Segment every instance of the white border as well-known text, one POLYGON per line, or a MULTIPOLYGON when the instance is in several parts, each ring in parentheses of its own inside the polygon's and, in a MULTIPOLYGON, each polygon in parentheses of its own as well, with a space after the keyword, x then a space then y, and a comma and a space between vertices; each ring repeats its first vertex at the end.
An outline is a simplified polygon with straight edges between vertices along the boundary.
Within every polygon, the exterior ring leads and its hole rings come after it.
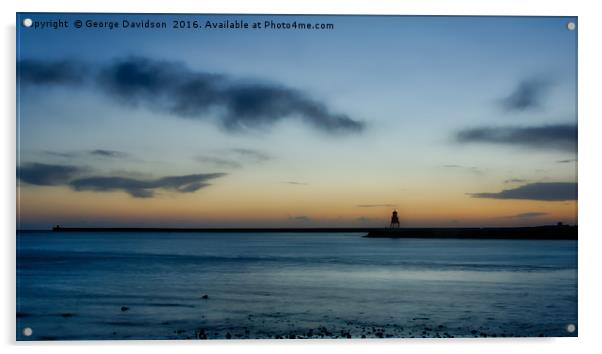
POLYGON ((602 179, 600 171, 600 139, 602 114, 599 103, 602 60, 600 46, 602 15, 595 1, 557 0, 542 1, 512 0, 499 1, 459 0, 452 1, 418 0, 393 1, 381 0, 364 1, 308 0, 298 2, 257 0, 217 1, 166 0, 151 4, 147 1, 105 0, 94 4, 73 0, 46 0, 8 1, 1 1, 2 33, 2 109, 2 170, 0 174, 1 200, 0 224, 3 228, 1 265, 3 270, 0 293, 2 309, 0 333, 4 352, 63 353, 79 353, 83 350, 92 354, 113 350, 143 350, 147 353, 215 351, 220 350, 254 353, 303 353, 309 350, 343 352, 351 354, 369 351, 388 353, 403 351, 415 353, 442 351, 449 353, 506 353, 510 352, 553 353, 585 352, 601 346, 597 340, 597 332, 600 328, 600 277, 596 271, 602 268, 599 254, 602 235, 595 227, 598 216, 602 211, 597 208, 601 197, 599 184, 602 179), (193 13, 372 14, 455 15, 536 15, 579 16, 579 239, 579 338, 540 339, 386 340, 294 340, 266 341, 262 340, 193 342, 189 341, 32 343, 15 343, 15 235, 15 13, 17 12, 140 12, 193 13))

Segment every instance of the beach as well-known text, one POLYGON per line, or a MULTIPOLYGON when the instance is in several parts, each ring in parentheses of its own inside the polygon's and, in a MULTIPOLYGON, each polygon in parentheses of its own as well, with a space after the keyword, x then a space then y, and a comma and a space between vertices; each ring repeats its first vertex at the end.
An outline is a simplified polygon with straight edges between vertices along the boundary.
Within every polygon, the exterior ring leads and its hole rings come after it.
POLYGON ((54 233, 50 231, 17 232, 17 340, 158 339, 351 338, 371 338, 576 336, 579 330, 567 331, 568 325, 577 325, 577 240, 534 240, 400 239, 370 239, 356 233, 112 233, 92 232, 54 233), (21 333, 24 327, 32 328, 33 334, 27 338, 21 333))

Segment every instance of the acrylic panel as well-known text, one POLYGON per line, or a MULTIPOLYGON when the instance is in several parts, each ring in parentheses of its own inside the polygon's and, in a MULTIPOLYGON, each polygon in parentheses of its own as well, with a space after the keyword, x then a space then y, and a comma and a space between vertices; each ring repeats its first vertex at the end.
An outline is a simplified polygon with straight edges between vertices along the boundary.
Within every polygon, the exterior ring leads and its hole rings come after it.
POLYGON ((392 16, 35 13, 17 13, 17 121, 16 340, 254 339, 562 337, 578 335, 577 297, 577 17, 392 16))

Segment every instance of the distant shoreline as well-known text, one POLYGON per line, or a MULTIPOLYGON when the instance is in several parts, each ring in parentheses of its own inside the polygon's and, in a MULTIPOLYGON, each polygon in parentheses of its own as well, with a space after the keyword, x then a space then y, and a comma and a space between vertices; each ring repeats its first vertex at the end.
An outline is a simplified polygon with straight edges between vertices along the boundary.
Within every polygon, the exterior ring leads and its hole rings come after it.
POLYGON ((577 226, 558 225, 558 226, 515 227, 497 228, 419 228, 411 229, 407 228, 391 229, 385 229, 370 231, 363 237, 374 238, 434 238, 457 239, 507 239, 552 240, 578 240, 578 230, 577 226))
POLYGON ((496 227, 474 228, 461 227, 455 228, 398 228, 394 229, 384 228, 325 227, 311 228, 167 228, 133 227, 65 227, 56 226, 52 228, 52 232, 91 232, 124 233, 128 232, 137 233, 142 232, 165 233, 349 233, 353 232, 365 233, 364 237, 373 238, 448 238, 471 239, 530 239, 553 240, 577 240, 578 232, 577 226, 559 225, 550 225, 546 226, 520 227, 496 227))

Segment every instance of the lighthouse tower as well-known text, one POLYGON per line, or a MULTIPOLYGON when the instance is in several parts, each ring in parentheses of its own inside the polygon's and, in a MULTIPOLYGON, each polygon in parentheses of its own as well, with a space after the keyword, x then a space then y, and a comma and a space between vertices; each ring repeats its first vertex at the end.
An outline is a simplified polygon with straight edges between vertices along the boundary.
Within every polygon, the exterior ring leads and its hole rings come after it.
POLYGON ((398 214, 397 210, 394 210, 392 213, 391 219, 390 228, 399 228, 400 226, 399 217, 398 219, 398 214))

